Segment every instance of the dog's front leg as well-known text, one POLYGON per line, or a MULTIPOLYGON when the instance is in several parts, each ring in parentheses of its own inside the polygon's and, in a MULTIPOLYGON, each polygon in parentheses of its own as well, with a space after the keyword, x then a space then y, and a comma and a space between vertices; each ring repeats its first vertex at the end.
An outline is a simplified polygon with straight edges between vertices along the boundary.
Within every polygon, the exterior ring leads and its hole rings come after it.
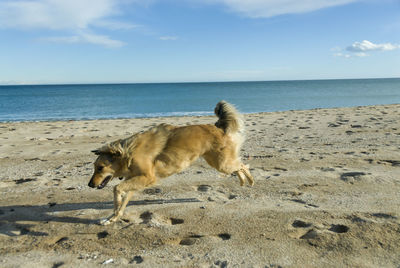
POLYGON ((103 225, 108 225, 119 220, 123 215, 125 209, 129 201, 133 195, 135 190, 139 190, 144 188, 150 183, 149 177, 144 176, 140 176, 129 179, 114 187, 114 214, 110 217, 102 220, 99 222, 103 225))
POLYGON ((119 220, 122 216, 125 208, 134 193, 133 191, 130 191, 126 193, 122 193, 118 192, 118 190, 116 186, 114 189, 114 214, 107 218, 100 221, 102 222, 99 222, 103 225, 108 225, 119 220))
POLYGON ((108 225, 118 220, 117 216, 118 206, 119 208, 119 203, 121 203, 122 196, 121 192, 119 195, 117 191, 117 186, 115 186, 114 189, 114 212, 111 216, 100 220, 100 224, 103 225, 108 225))

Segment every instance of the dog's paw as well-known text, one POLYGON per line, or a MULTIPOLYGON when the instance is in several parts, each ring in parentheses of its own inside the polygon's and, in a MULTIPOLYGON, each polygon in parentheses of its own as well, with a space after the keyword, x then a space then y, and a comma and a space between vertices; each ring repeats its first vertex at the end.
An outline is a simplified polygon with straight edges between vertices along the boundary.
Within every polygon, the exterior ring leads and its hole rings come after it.
POLYGON ((103 219, 99 220, 99 224, 104 226, 107 225, 111 224, 111 223, 108 218, 103 219))
POLYGON ((104 219, 101 219, 99 223, 101 224, 99 225, 109 225, 120 220, 120 216, 117 216, 113 215, 109 217, 104 219))
POLYGON ((113 219, 113 217, 108 217, 110 218, 105 218, 100 220, 99 223, 99 224, 104 226, 109 225, 114 222, 116 221, 111 219, 113 219))

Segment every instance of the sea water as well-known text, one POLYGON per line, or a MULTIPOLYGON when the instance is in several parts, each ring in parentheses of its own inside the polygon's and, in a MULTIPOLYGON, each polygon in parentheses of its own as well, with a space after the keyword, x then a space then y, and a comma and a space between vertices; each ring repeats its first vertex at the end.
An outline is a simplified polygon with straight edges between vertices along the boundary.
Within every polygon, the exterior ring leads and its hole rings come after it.
POLYGON ((250 113, 321 108, 344 107, 385 104, 400 103, 400 78, 389 79, 361 79, 327 80, 276 81, 258 82, 224 82, 202 83, 165 83, 143 84, 114 84, 34 85, 0 86, 0 121, 32 121, 100 119, 173 116, 194 115, 211 115, 216 103, 222 99, 232 103, 243 113, 250 113))

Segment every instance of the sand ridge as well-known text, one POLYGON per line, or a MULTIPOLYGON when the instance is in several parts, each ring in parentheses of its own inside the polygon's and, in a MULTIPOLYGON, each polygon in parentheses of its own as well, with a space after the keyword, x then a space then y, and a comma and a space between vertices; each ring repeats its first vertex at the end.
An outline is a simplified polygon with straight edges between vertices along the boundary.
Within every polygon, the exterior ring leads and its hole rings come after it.
POLYGON ((144 267, 299 267, 400 267, 400 257, 400 104, 362 107, 251 114, 245 116, 247 138, 241 153, 245 163, 250 164, 255 180, 255 187, 240 187, 237 177, 222 177, 202 160, 197 161, 191 168, 161 181, 158 185, 136 194, 127 208, 124 220, 110 226, 97 225, 98 219, 111 215, 112 209, 112 186, 118 183, 117 178, 102 190, 95 190, 86 186, 92 174, 94 155, 89 152, 104 144, 163 123, 179 125, 207 123, 215 123, 216 117, 185 117, 49 122, 0 123, 0 239, 0 267, 19 267, 29 263, 31 267, 64 267, 129 266, 136 265, 144 267))

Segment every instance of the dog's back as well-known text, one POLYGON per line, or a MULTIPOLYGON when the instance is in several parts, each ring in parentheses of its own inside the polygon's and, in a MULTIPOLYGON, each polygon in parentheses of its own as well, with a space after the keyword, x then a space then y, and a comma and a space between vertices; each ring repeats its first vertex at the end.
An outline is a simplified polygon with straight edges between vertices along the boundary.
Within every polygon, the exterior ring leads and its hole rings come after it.
POLYGON ((156 174, 160 177, 166 177, 172 174, 183 170, 199 157, 204 157, 207 162, 221 172, 227 172, 224 167, 224 163, 220 163, 221 159, 228 162, 237 161, 239 150, 243 140, 243 122, 241 116, 233 106, 225 101, 221 101, 216 105, 215 112, 219 119, 214 125, 194 125, 179 127, 172 129, 164 148, 156 158, 156 174))

